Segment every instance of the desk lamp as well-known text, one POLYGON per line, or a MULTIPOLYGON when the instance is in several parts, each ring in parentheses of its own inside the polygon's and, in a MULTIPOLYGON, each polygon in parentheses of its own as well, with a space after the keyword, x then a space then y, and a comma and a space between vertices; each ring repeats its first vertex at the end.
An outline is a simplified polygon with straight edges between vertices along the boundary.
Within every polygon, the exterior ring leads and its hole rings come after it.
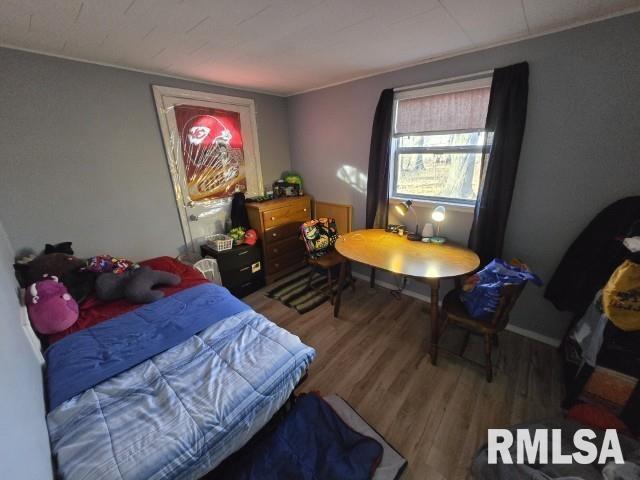
POLYGON ((432 237, 430 241, 433 243, 441 244, 446 242, 446 238, 440 236, 440 225, 445 219, 445 206, 437 206, 433 211, 431 216, 432 220, 436 223, 436 236, 432 237))
POLYGON ((418 227, 419 229, 417 215, 414 208, 412 206, 413 202, 411 200, 407 200, 395 206, 396 211, 403 217, 410 211, 413 213, 416 223, 415 233, 410 233, 406 236, 408 240, 417 241, 421 241, 422 237, 418 232, 418 227))

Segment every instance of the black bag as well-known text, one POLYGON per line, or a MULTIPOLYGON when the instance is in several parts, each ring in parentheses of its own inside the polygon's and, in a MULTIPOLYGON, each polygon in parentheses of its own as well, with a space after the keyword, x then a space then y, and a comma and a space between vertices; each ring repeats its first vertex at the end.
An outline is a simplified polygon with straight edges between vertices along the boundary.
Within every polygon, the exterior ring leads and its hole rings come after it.
POLYGON ((245 194, 241 192, 237 192, 233 194, 230 217, 231 217, 232 228, 241 227, 246 229, 250 228, 247 212, 245 204, 245 194))

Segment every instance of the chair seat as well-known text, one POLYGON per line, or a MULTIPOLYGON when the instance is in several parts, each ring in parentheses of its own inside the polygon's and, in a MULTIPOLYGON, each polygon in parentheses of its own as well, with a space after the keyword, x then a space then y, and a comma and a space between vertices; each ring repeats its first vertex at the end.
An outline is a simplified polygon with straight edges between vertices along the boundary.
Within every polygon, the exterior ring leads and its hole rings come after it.
POLYGON ((442 308, 443 314, 447 316, 448 321, 455 323, 461 324, 478 332, 492 334, 497 332, 498 330, 495 326, 490 323, 489 319, 479 319, 470 316, 459 297, 460 293, 460 290, 454 289, 446 294, 442 302, 442 308))
POLYGON ((310 258, 309 263, 326 269, 331 268, 344 262, 348 260, 335 250, 333 250, 320 257, 316 258, 310 258))

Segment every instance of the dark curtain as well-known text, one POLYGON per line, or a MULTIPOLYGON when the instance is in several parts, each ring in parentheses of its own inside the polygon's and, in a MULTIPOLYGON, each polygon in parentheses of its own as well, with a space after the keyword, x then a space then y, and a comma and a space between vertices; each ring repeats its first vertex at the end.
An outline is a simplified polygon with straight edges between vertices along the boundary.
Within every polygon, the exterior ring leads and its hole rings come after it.
POLYGON ((366 228, 385 228, 387 224, 388 207, 389 167, 392 131, 393 106, 394 94, 393 89, 385 89, 381 94, 376 110, 373 122, 368 171, 366 210, 366 228))
POLYGON ((480 191, 478 195, 468 246, 479 254, 483 266, 494 258, 502 255, 504 237, 510 208, 525 125, 527 106, 529 65, 525 62, 494 70, 486 123, 487 132, 493 132, 493 141, 490 147, 485 148, 480 191))

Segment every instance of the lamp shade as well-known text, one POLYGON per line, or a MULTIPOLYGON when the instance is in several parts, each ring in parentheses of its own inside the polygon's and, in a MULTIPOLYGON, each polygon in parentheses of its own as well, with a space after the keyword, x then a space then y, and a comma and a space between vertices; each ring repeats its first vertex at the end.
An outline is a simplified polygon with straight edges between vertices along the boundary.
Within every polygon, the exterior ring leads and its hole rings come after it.
POLYGON ((395 208, 398 214, 402 215, 400 216, 405 216, 410 210, 413 202, 410 200, 406 200, 406 201, 395 205, 395 208))
POLYGON ((436 222, 440 222, 444 221, 445 217, 445 207, 443 206, 437 206, 433 211, 431 216, 432 220, 436 222))

